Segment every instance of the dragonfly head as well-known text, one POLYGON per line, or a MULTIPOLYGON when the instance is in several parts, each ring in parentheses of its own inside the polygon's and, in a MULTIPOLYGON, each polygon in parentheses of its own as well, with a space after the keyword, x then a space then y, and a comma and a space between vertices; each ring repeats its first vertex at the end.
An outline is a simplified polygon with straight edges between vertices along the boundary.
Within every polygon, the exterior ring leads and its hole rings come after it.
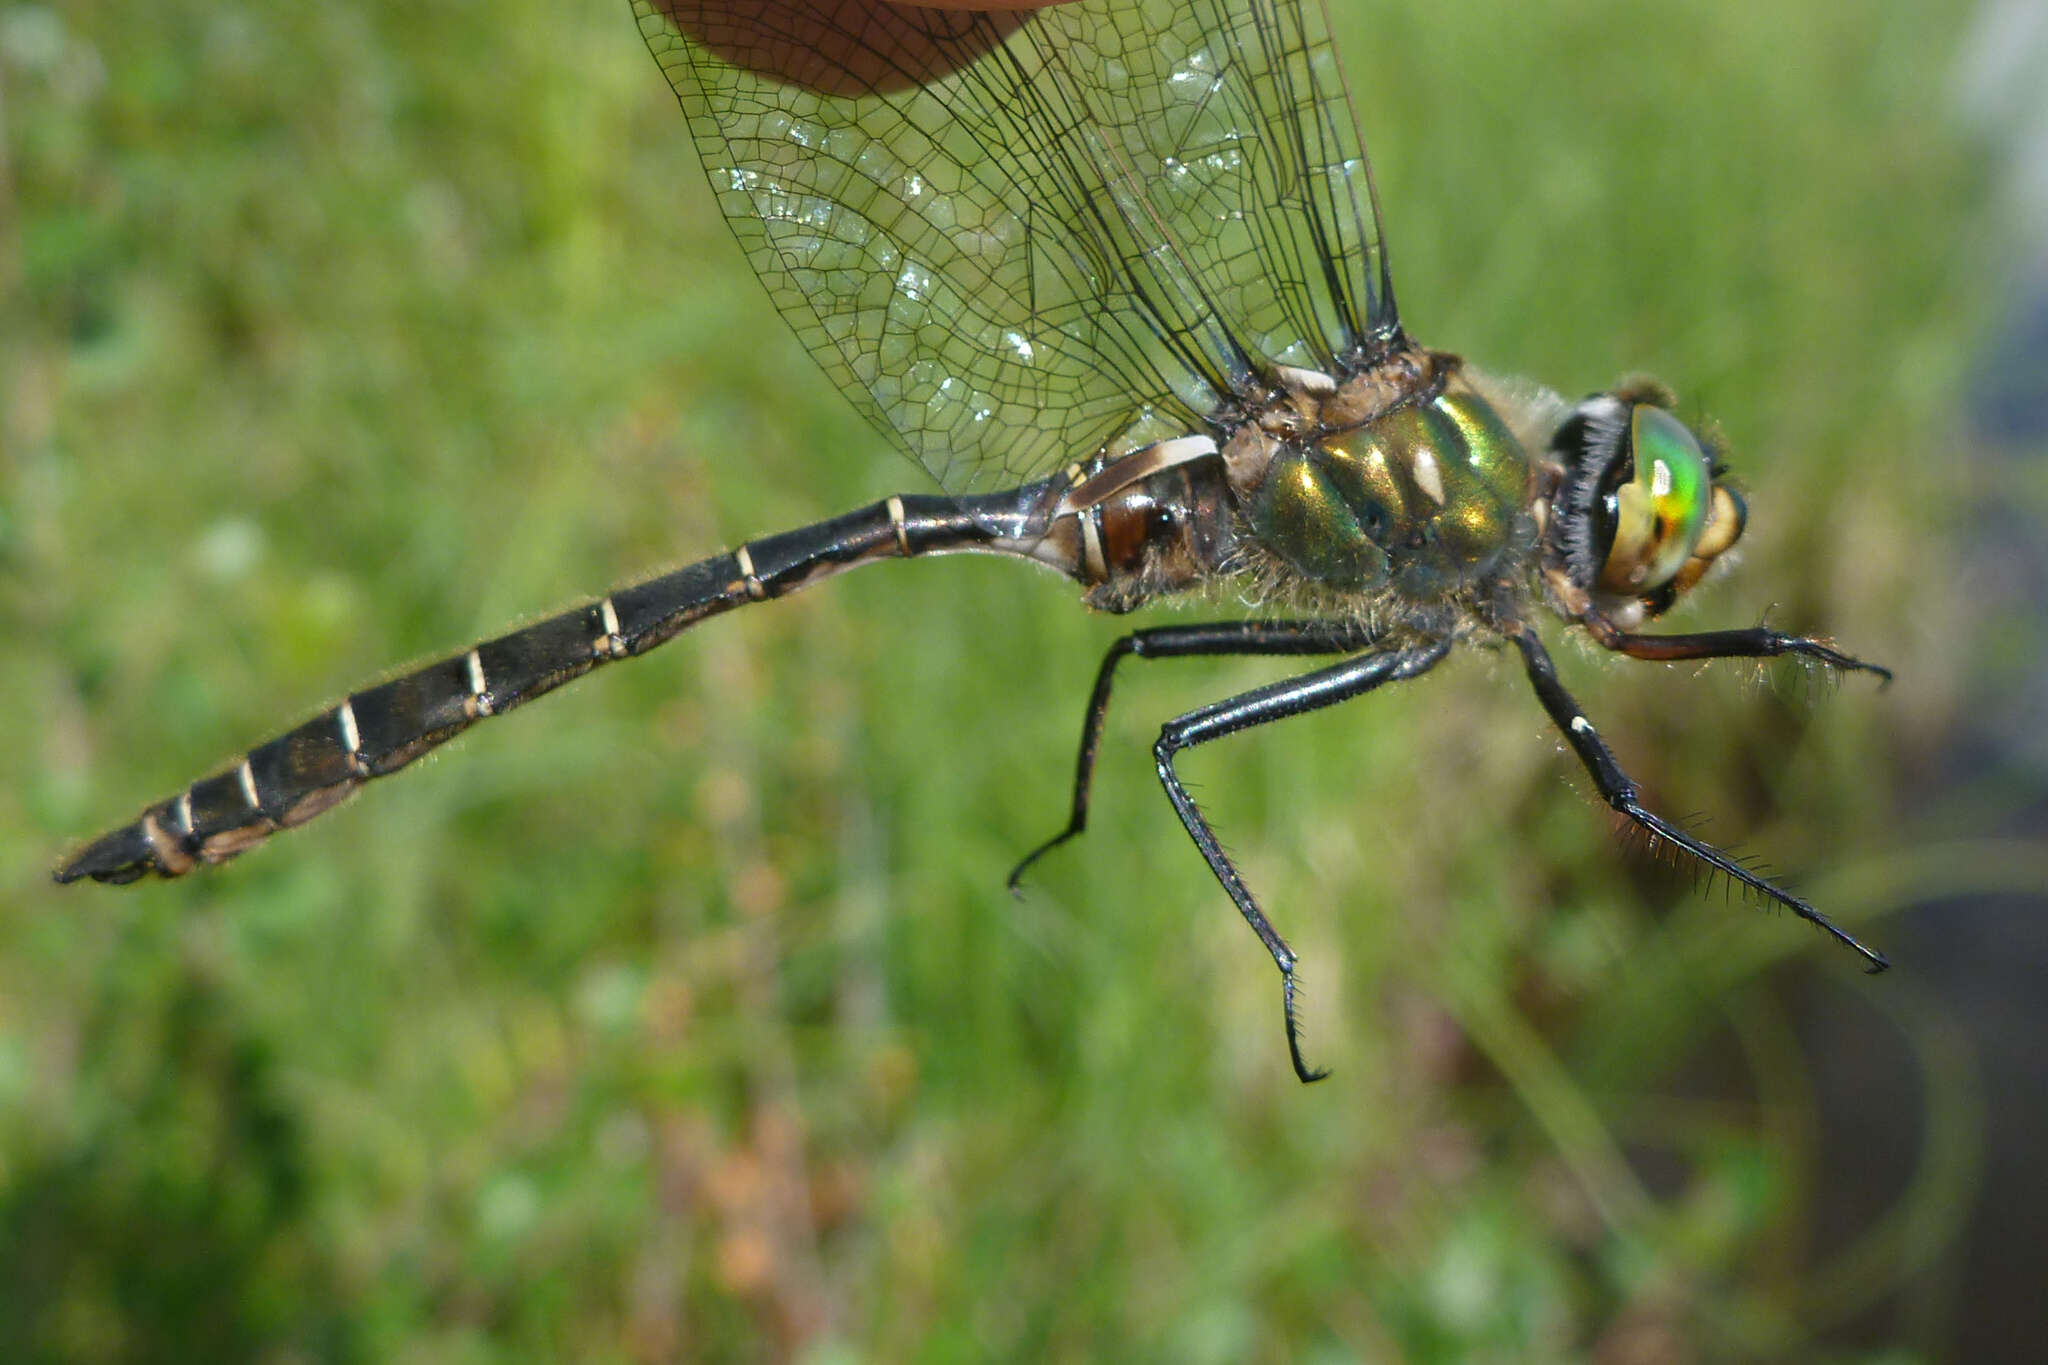
POLYGON ((1746 504, 1723 480, 1725 472, 1712 441, 1672 415, 1673 395, 1653 380, 1630 379, 1612 391, 1593 394, 1575 405, 1556 429, 1549 454, 1563 469, 1551 506, 1547 536, 1550 562, 1561 567, 1572 586, 1617 621, 1661 614, 1740 538, 1746 522, 1746 504))

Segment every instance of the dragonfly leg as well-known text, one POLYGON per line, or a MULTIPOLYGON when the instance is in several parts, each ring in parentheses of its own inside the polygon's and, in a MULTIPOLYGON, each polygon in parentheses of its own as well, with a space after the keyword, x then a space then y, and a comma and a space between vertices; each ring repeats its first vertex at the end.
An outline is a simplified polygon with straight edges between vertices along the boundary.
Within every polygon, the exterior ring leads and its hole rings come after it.
POLYGON ((1611 625, 1589 623, 1601 645, 1634 658, 1653 661, 1675 661, 1732 657, 1766 658, 1790 654, 1810 658, 1842 671, 1865 671, 1877 675, 1881 685, 1889 684, 1893 675, 1889 668, 1854 658, 1819 640, 1786 634, 1762 626, 1688 634, 1640 635, 1621 631, 1611 625))
MULTIPOLYGON (((1654 838, 1664 840, 1805 919, 1863 958, 1871 975, 1883 971, 1891 964, 1885 956, 1848 933, 1806 901, 1764 879, 1723 852, 1696 839, 1641 805, 1637 785, 1623 772, 1603 740, 1558 679, 1554 665, 1533 630, 1523 623, 1511 635, 1522 653, 1527 676, 1549 716, 1587 770, 1607 804, 1654 838)), ((1713 637, 1663 637, 1677 641, 1713 637)), ((1714 657, 1682 654, 1672 657, 1714 657)), ((1739 637, 1751 632, 1726 632, 1739 637)))
POLYGON ((1154 748, 1159 778, 1186 830, 1221 885, 1272 956, 1282 975, 1285 1030, 1290 1058, 1297 1077, 1306 1084, 1328 1074, 1308 1067, 1301 1053, 1297 1009, 1296 955, 1265 917, 1174 768, 1174 758, 1183 750, 1247 729, 1349 700, 1381 685, 1418 676, 1440 661, 1449 650, 1449 642, 1434 642, 1362 655, 1308 674, 1274 683, 1197 709, 1166 723, 1154 748))
POLYGON ((1364 626, 1349 622, 1283 620, 1231 622, 1157 628, 1133 632, 1116 640, 1104 655, 1096 677, 1084 721, 1076 765, 1069 819, 1065 827, 1026 855, 1009 874, 1008 887, 1014 893, 1021 893, 1022 878, 1035 861, 1086 830, 1094 773, 1117 665, 1125 657, 1158 658, 1209 656, 1297 656, 1351 652, 1369 646, 1373 637, 1364 626))

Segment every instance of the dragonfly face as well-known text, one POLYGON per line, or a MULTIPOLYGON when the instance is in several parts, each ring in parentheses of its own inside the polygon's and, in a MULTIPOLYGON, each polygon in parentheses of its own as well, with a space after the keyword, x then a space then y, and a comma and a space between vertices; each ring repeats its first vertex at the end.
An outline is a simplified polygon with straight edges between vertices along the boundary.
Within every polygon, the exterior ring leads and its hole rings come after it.
POLYGON ((1746 525, 1746 505, 1724 481, 1726 471, 1706 441, 1671 414, 1671 393, 1650 381, 1634 381, 1613 392, 1592 395, 1573 408, 1554 434, 1542 498, 1550 530, 1546 540, 1547 570, 1555 602, 1567 616, 1578 620, 1593 611, 1625 629, 1664 612, 1737 542, 1746 525))
POLYGON ((1331 656, 1336 662, 1173 719, 1154 745, 1159 779, 1188 834, 1281 973, 1290 1060, 1306 1081, 1295 1018, 1295 963, 1175 771, 1186 748, 1421 675, 1462 642, 1514 647, 1540 702, 1612 807, 1648 834, 1790 908, 1881 967, 1884 962, 1806 903, 1652 813, 1557 675, 1533 623, 1543 603, 1611 650, 1647 660, 1796 654, 1834 667, 1884 673, 1823 643, 1762 629, 1638 635, 1738 539, 1746 515, 1706 442, 1670 415, 1670 395, 1643 381, 1570 405, 1540 386, 1497 379, 1410 339, 1397 310, 1371 174, 1318 0, 1090 0, 1003 19, 841 0, 635 0, 640 27, 676 94, 724 215, 780 312, 873 426, 947 490, 895 495, 843 516, 747 543, 346 696, 314 719, 247 752, 66 859, 56 877, 121 882, 219 863, 319 813, 475 724, 719 615, 884 559, 963 551, 1007 555, 1054 568, 1080 583, 1090 606, 1124 612, 1165 596, 1212 590, 1301 612, 1133 631, 1108 651, 1087 709, 1068 824, 1013 871, 1083 830, 1114 671, 1122 659, 1204 655, 1331 656))

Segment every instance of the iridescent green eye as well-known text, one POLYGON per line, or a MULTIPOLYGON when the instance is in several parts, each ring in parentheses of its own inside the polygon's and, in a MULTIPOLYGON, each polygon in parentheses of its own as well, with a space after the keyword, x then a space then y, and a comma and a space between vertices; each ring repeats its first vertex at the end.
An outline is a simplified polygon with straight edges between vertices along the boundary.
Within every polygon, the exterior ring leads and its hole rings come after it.
POLYGON ((1613 537, 1600 576, 1600 586, 1610 592, 1637 595, 1653 592, 1670 582, 1692 557, 1713 500, 1712 466, 1695 435, 1668 411, 1650 404, 1639 404, 1631 412, 1629 434, 1634 476, 1606 494, 1603 520, 1613 528, 1613 537))

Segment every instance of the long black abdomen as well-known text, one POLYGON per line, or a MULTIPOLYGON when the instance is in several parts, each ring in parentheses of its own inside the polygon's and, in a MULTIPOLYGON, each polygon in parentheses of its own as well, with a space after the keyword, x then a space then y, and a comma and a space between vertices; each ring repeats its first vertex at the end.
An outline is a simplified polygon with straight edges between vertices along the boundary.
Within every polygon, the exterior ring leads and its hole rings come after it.
POLYGON ((145 810, 135 821, 100 838, 57 869, 56 881, 130 882, 152 872, 167 878, 231 858, 279 830, 299 825, 340 803, 367 781, 397 770, 482 719, 503 713, 611 661, 646 652, 707 617, 756 601, 768 600, 865 562, 949 551, 995 550, 1023 553, 1048 484, 981 498, 895 497, 850 514, 767 538, 616 592, 351 695, 306 723, 248 752, 238 763, 145 810))

